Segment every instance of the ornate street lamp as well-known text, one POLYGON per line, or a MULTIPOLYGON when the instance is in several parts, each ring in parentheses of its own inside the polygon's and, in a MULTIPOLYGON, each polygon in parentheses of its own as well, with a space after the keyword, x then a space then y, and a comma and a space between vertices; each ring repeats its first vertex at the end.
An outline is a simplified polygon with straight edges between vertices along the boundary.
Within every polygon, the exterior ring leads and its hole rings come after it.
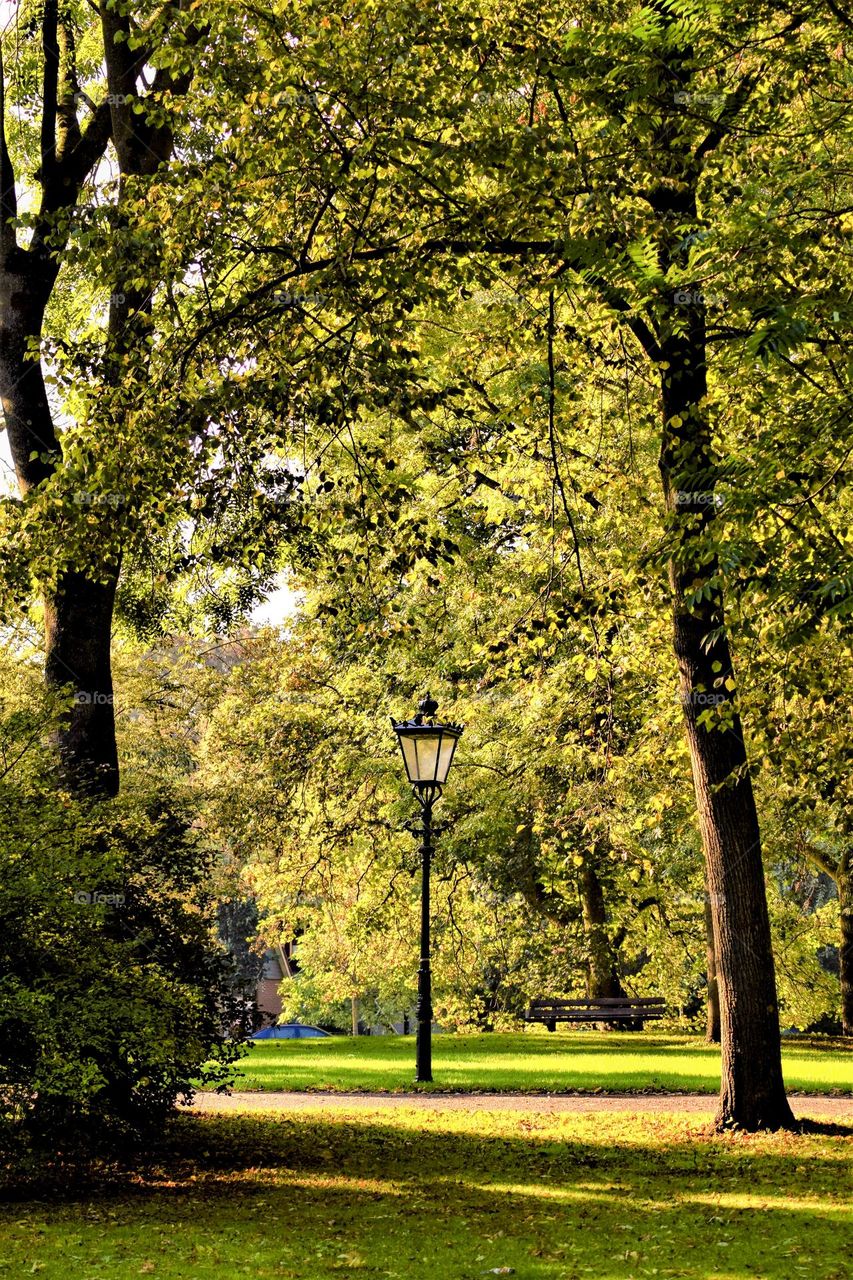
POLYGON ((431 1055, 431 1028, 432 1022, 430 948, 430 869, 433 846, 432 807, 441 796, 463 725, 438 723, 433 720, 438 705, 428 693, 418 704, 418 713, 411 721, 401 722, 391 721, 399 743, 407 776, 422 812, 422 827, 412 829, 421 839, 420 849, 422 874, 420 952, 418 979, 416 1066, 416 1083, 432 1082, 431 1055))

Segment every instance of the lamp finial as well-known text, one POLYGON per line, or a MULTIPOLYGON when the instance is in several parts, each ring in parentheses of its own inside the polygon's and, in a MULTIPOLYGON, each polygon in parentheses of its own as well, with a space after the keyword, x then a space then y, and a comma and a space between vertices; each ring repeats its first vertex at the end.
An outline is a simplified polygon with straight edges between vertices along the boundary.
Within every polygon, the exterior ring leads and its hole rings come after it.
POLYGON ((421 714, 430 718, 433 717, 438 708, 438 703, 432 697, 428 691, 418 704, 418 710, 421 714))

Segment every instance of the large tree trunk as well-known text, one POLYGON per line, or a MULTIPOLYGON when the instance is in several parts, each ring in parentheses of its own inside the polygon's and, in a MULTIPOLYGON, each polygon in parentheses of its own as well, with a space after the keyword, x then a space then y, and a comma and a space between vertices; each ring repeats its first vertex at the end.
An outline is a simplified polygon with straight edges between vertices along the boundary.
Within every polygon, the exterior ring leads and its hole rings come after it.
POLYGON ((608 932, 606 907, 601 882, 591 862, 588 858, 582 867, 579 884, 586 949, 586 991, 589 999, 622 997, 625 993, 619 978, 615 956, 608 932))
MULTIPOLYGON (((601 882, 590 860, 586 858, 580 875, 580 891, 587 958, 586 992, 588 999, 599 999, 625 997, 625 992, 618 972, 618 954, 607 927, 607 911, 601 882)), ((644 1029, 641 1020, 622 1022, 610 1022, 603 1020, 598 1025, 601 1029, 631 1031, 644 1029)))
POLYGON ((849 854, 838 876, 837 884, 840 910, 840 968, 842 1019, 842 1035, 853 1036, 853 868, 848 866, 849 854))
MULTIPOLYGON (((59 458, 59 445, 48 400, 40 358, 32 356, 32 347, 40 342, 44 312, 58 272, 45 251, 36 247, 25 251, 6 237, 0 268, 0 392, 7 436, 20 492, 23 497, 51 475, 59 458)), ((10 217, 9 210, 4 208, 4 216, 10 217)))
POLYGON ((688 307, 661 345, 663 431, 660 467, 674 545, 669 570, 673 607, 674 645, 712 908, 721 1003, 722 1075, 718 1127, 737 1125, 749 1130, 794 1126, 783 1083, 775 977, 757 815, 740 718, 735 704, 735 683, 715 554, 708 544, 716 508, 709 425, 705 416, 706 375, 703 307, 688 307))
MULTIPOLYGON (((116 575, 105 567, 102 582, 73 569, 61 569, 57 589, 45 603, 45 677, 48 688, 70 691, 58 738, 60 773, 62 784, 83 793, 115 794, 119 788, 110 656, 111 624, 116 575)), ((24 251, 10 245, 0 277, 0 397, 19 488, 23 498, 51 477, 61 458, 60 444, 55 432, 40 360, 31 356, 31 346, 39 344, 45 307, 56 277, 56 265, 40 245, 24 251)))
POLYGON ((716 949, 713 926, 713 916, 710 895, 706 893, 704 907, 704 919, 706 942, 706 1043, 721 1043, 721 1018, 718 980, 717 976, 716 949))
POLYGON ((72 703, 63 720, 58 739, 62 776, 72 788, 82 793, 116 795, 119 788, 119 770, 116 741, 111 664, 111 629, 117 575, 113 574, 103 583, 74 572, 63 575, 58 592, 45 605, 46 683, 53 688, 72 687, 72 703))

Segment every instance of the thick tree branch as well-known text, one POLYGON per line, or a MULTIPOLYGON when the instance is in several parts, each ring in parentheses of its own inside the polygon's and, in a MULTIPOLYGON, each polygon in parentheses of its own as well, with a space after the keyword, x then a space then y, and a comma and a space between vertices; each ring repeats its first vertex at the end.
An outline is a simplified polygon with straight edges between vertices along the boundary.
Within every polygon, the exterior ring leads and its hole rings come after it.
POLYGON ((9 151, 6 134, 5 99, 5 69, 3 63, 3 53, 0 45, 0 271, 5 271, 9 269, 11 255, 17 247, 17 238, 13 223, 17 216, 17 202, 14 170, 9 151))
MULTIPOLYGON (((168 123, 153 124, 133 109, 135 103, 151 98, 155 102, 167 93, 177 96, 186 93, 192 80, 192 69, 175 74, 170 68, 157 68, 149 94, 141 96, 136 85, 152 54, 147 45, 132 50, 130 42, 132 31, 130 16, 113 7, 110 0, 103 0, 100 7, 107 75, 113 122, 113 137, 122 173, 151 174, 170 159, 173 145, 172 131, 168 123)), ((184 34, 188 45, 196 45, 204 35, 204 27, 190 27, 184 34)), ((168 5, 167 9, 175 13, 182 5, 168 5)))
POLYGON ((81 135, 78 117, 78 101, 79 87, 76 70, 76 50, 73 27, 69 17, 65 14, 60 21, 58 37, 60 53, 59 84, 57 110, 57 130, 56 153, 58 161, 61 165, 69 152, 79 144, 81 135))
POLYGON ((43 186, 48 184, 56 163, 56 130, 59 75, 58 0, 44 0, 42 23, 43 79, 40 135, 41 143, 41 154, 40 175, 43 186))
POLYGON ((841 868, 839 860, 835 860, 829 855, 821 851, 811 842, 801 837, 799 843, 807 858, 832 879, 837 882, 841 868))
MULTIPOLYGON (((43 185, 43 195, 35 225, 29 252, 33 257, 45 254, 45 243, 51 232, 55 213, 76 205, 82 186, 104 155, 111 136, 111 115, 109 103, 105 100, 97 108, 75 145, 53 167, 49 181, 43 185)), ((58 263, 55 263, 54 276, 58 271, 58 263)))
POLYGON ((706 155, 715 150, 722 140, 729 134, 736 119, 746 105, 756 85, 766 74, 767 67, 763 65, 744 77, 734 94, 729 95, 720 116, 694 152, 694 161, 699 165, 706 155))
POLYGON ((853 18, 850 11, 844 8, 834 0, 826 0, 828 7, 835 17, 846 27, 853 28, 853 18))

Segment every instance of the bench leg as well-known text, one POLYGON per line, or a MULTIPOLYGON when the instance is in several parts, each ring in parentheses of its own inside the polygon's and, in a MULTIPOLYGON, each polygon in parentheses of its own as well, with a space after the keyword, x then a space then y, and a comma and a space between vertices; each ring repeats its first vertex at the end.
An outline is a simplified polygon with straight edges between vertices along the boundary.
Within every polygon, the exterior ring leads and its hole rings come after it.
POLYGON ((545 1023, 546 1027, 549 1032, 556 1032, 556 1020, 552 1019, 545 1023))

